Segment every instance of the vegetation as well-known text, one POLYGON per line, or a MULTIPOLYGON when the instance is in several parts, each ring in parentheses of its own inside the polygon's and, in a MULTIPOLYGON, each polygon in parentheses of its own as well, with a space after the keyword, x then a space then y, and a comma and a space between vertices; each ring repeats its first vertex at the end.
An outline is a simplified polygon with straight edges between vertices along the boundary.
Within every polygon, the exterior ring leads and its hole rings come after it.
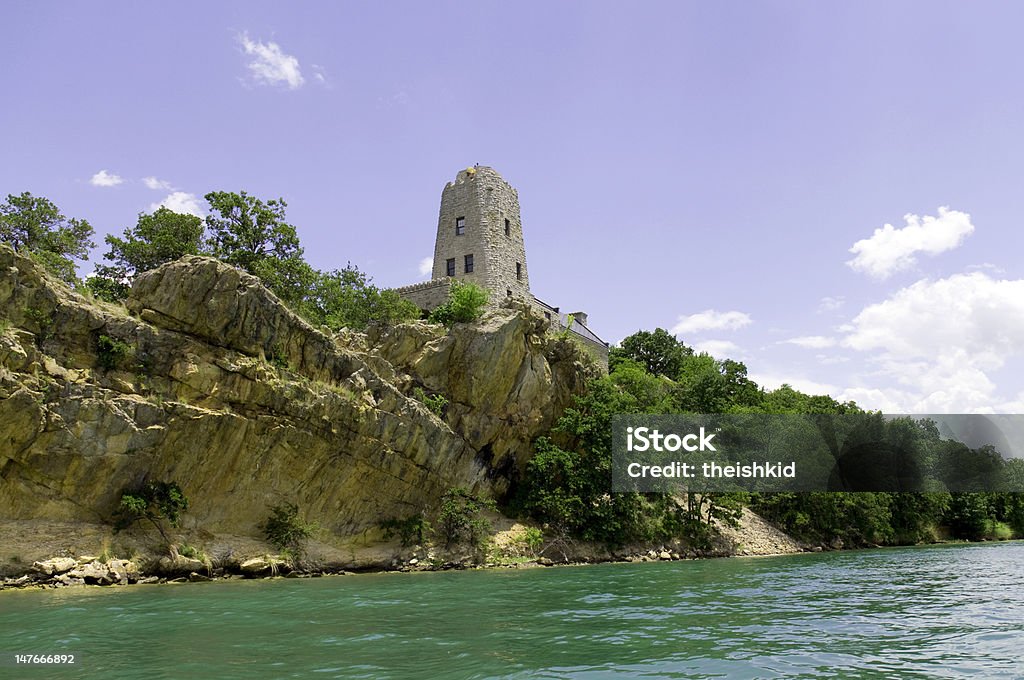
POLYGON ((299 510, 297 504, 285 503, 271 507, 270 515, 260 527, 268 541, 279 549, 288 552, 296 558, 301 558, 305 551, 305 543, 314 534, 318 527, 315 523, 304 522, 299 516, 299 510))
POLYGON ((112 264, 97 266, 94 276, 87 278, 86 284, 96 297, 110 301, 119 301, 126 297, 132 281, 139 274, 186 255, 194 255, 203 252, 203 221, 195 215, 176 213, 162 206, 151 214, 139 214, 136 226, 125 230, 123 237, 108 235, 104 239, 110 249, 104 258, 112 264))
POLYGON ((102 333, 97 340, 97 355, 100 366, 107 370, 112 370, 121 365, 125 358, 129 356, 133 353, 133 347, 127 343, 102 333))
POLYGON ((397 536, 402 547, 407 547, 424 544, 432 531, 432 527, 423 512, 401 519, 389 519, 381 522, 380 526, 383 531, 384 539, 389 540, 397 536))
POLYGON ((152 481, 137 488, 123 491, 115 517, 115 530, 123 530, 144 519, 156 528, 166 543, 171 544, 166 527, 180 527, 181 513, 188 509, 188 500, 176 482, 152 481))
POLYGON ((10 244, 16 250, 31 256, 64 281, 73 284, 77 282, 75 260, 84 260, 95 245, 91 239, 94 233, 92 226, 85 220, 68 218, 48 199, 25 192, 19 195, 8 195, 6 201, 0 205, 0 241, 10 244))
POLYGON ((374 321, 394 323, 418 319, 421 311, 412 303, 399 297, 394 291, 380 289, 373 285, 370 278, 350 263, 346 268, 326 273, 317 272, 311 291, 304 304, 304 312, 310 320, 335 330, 343 327, 361 330, 374 321))
POLYGON ((422 403, 433 413, 440 418, 443 417, 445 407, 449 402, 442 394, 428 395, 422 387, 416 387, 413 392, 414 398, 422 403))
POLYGON ((441 508, 438 517, 438 530, 446 548, 456 544, 465 544, 478 549, 491 529, 490 521, 485 517, 484 512, 495 508, 494 502, 488 499, 483 499, 471 493, 465 488, 459 487, 448 490, 442 498, 441 508))
POLYGON ((474 321, 481 316, 489 298, 489 292, 473 283, 466 283, 458 281, 453 281, 449 296, 447 301, 433 310, 428 317, 431 322, 438 323, 450 327, 456 323, 466 323, 474 321))
POLYGON ((534 442, 535 455, 528 464, 511 505, 513 511, 548 525, 556 534, 619 545, 634 542, 681 538, 698 547, 707 546, 714 534, 714 522, 735 522, 745 505, 751 507, 798 538, 813 542, 859 545, 917 543, 943 535, 974 540, 1024 534, 1024 499, 1018 494, 980 491, 998 475, 1024 475, 1024 462, 1003 463, 992 449, 971 450, 959 443, 941 439, 933 423, 901 419, 883 422, 880 414, 865 413, 853 403, 840 403, 829 397, 806 395, 786 385, 768 392, 749 379, 743 363, 695 352, 663 329, 635 333, 611 351, 609 375, 591 382, 586 392, 564 414, 550 434, 534 442), (910 447, 916 447, 935 478, 949 483, 975 479, 977 493, 949 493, 941 488, 929 493, 861 492, 746 494, 707 493, 676 497, 663 494, 611 493, 611 415, 631 413, 728 413, 863 414, 910 447))

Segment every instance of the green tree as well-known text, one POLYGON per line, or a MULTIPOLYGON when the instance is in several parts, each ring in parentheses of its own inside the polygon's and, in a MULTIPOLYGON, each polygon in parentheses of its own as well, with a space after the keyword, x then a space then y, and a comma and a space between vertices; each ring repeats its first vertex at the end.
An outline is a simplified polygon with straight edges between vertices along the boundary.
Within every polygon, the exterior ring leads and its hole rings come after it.
POLYGON ((263 201, 243 192, 238 193, 218 191, 205 194, 211 210, 206 219, 208 234, 207 244, 212 255, 257 277, 285 303, 301 311, 308 292, 316 278, 316 272, 306 263, 295 227, 286 222, 285 210, 287 205, 283 199, 263 201))
POLYGON ((43 197, 35 197, 27 191, 19 195, 8 195, 6 201, 0 205, 0 240, 10 244, 16 250, 30 255, 64 281, 72 284, 77 282, 75 260, 84 260, 95 243, 91 240, 94 233, 92 226, 85 220, 69 218, 62 214, 55 204, 43 197))
POLYGON ((195 215, 177 213, 162 207, 151 214, 140 213, 136 226, 126 229, 122 237, 109 235, 104 238, 110 250, 104 257, 111 264, 96 267, 96 274, 87 281, 89 287, 97 297, 113 301, 126 297, 132 280, 139 274, 186 255, 200 254, 203 249, 203 220, 195 215))
POLYGON ((692 355, 693 351, 664 329, 658 327, 654 332, 640 331, 624 339, 618 347, 612 348, 610 355, 610 368, 614 369, 617 360, 621 358, 631 359, 641 364, 652 375, 662 375, 673 379, 677 378, 686 358, 692 355))
POLYGON ((181 513, 188 509, 188 500, 177 483, 173 482, 153 481, 134 489, 123 490, 115 519, 115 529, 121 530, 141 520, 146 520, 154 526, 169 545, 170 541, 165 524, 174 527, 180 526, 181 513))
POLYGON ((362 330, 372 321, 381 321, 387 323, 396 323, 420 318, 420 311, 416 305, 400 297, 392 290, 381 290, 372 284, 370 278, 350 263, 344 269, 318 274, 306 302, 305 309, 309 318, 316 323, 326 325, 335 330, 343 327, 362 330))

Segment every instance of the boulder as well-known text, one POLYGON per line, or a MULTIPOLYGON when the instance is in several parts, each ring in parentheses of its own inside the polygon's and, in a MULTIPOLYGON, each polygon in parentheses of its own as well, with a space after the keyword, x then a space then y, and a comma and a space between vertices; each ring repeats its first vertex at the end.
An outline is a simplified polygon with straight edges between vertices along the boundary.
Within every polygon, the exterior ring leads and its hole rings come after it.
POLYGON ((34 562, 32 566, 32 570, 47 576, 51 576, 65 573, 76 567, 79 563, 74 558, 66 557, 58 557, 47 560, 34 562))

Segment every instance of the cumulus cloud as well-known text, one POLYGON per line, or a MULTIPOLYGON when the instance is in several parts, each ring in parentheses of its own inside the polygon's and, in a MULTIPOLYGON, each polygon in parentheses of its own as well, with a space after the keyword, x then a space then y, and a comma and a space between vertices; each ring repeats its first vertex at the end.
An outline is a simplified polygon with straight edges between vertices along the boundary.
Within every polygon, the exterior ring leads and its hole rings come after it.
POLYGON ((432 274, 433 257, 425 257, 419 262, 418 269, 419 273, 421 277, 428 277, 432 274))
POLYGON ((99 187, 110 187, 122 184, 124 180, 119 176, 113 173, 109 173, 104 169, 102 169, 93 175, 89 181, 91 185, 99 187))
MULTIPOLYGON (((872 353, 871 360, 878 365, 880 374, 890 376, 900 386, 885 401, 898 401, 902 412, 982 412, 997 409, 1005 400, 999 396, 991 374, 1004 366, 1007 361, 1024 353, 1024 280, 996 280, 981 271, 933 281, 923 280, 898 291, 884 301, 865 307, 852 321, 842 344, 851 349, 872 353)), ((875 386, 858 386, 865 397, 875 386)))
POLYGON ((676 335, 699 332, 709 330, 735 330, 749 325, 753 321, 748 314, 737 311, 720 312, 713 309, 709 309, 698 313, 686 316, 680 316, 677 323, 672 327, 671 332, 676 335))
POLYGON ((199 199, 193 194, 180 191, 175 191, 168 194, 162 201, 151 204, 149 210, 153 212, 162 207, 178 213, 191 214, 200 217, 204 217, 205 213, 199 199))
POLYGON ((855 257, 845 263, 855 270, 878 279, 884 279, 899 271, 912 267, 916 262, 916 254, 934 255, 957 248, 974 230, 969 214, 940 206, 937 217, 908 214, 903 217, 907 226, 897 229, 889 223, 876 230, 870 238, 857 241, 849 250, 855 257))
POLYGON ((740 355, 741 349, 737 344, 731 341, 710 339, 694 343, 692 347, 696 353, 704 352, 718 359, 733 358, 740 355))
POLYGON ((800 347, 812 349, 822 349, 834 346, 836 342, 835 338, 817 335, 812 336, 801 336, 792 338, 780 342, 783 344, 792 344, 800 347))
POLYGON ((246 32, 239 36, 244 53, 252 58, 247 65, 252 80, 258 84, 275 86, 282 85, 294 90, 299 88, 306 82, 301 72, 298 59, 291 55, 284 53, 279 45, 273 42, 264 42, 251 40, 246 32))
POLYGON ((169 191, 173 189, 172 185, 168 182, 164 180, 161 180, 153 176, 142 178, 142 181, 146 187, 152 190, 167 190, 169 191))

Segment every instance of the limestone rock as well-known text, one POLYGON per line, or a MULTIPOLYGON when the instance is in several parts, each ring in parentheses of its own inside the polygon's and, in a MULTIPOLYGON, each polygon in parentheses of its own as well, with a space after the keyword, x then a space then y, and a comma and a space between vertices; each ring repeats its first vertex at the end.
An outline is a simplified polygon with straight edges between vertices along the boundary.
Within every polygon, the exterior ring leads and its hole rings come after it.
POLYGON ((76 567, 78 563, 74 558, 66 557, 59 557, 33 563, 32 569, 46 576, 51 576, 65 573, 76 567))
MULTIPOLYGON (((16 521, 103 522, 117 509, 121 491, 151 479, 177 482, 191 502, 186 521, 212 533, 256 538, 273 505, 297 503, 305 517, 321 522, 321 540, 338 545, 387 519, 434 507, 446 489, 459 486, 484 495, 500 495, 531 454, 531 442, 553 424, 591 375, 579 353, 540 333, 541 323, 526 310, 493 310, 479 324, 458 324, 450 332, 436 325, 417 323, 330 335, 314 328, 286 308, 252 276, 209 258, 187 257, 136 277, 126 308, 85 299, 6 246, 0 245, 0 313, 10 324, 0 335, 0 514, 16 521), (449 400, 444 417, 439 419, 412 396, 417 385, 449 400), (100 348, 101 335, 123 343, 116 354, 100 348)), ((180 576, 207 571, 206 563, 180 557, 159 560, 158 573, 180 576)), ((121 582, 120 570, 109 579, 121 582)))

